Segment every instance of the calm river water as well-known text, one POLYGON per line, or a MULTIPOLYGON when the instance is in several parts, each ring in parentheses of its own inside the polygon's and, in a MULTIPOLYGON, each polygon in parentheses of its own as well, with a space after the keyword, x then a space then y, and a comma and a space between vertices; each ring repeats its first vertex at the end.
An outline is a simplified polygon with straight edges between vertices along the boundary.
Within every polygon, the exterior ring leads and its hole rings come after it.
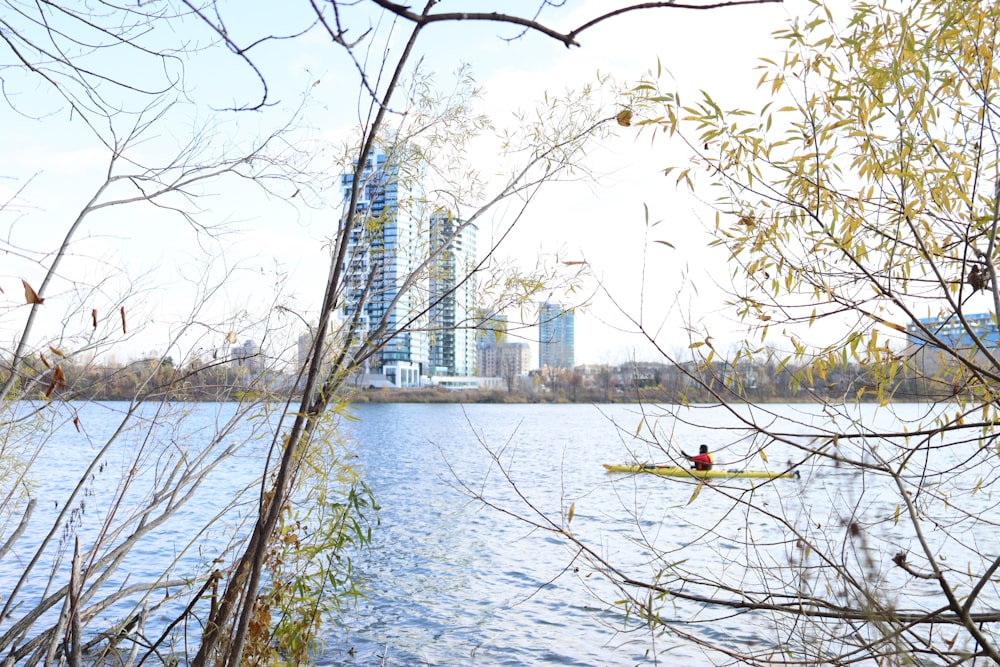
MULTIPOLYGON (((580 665, 715 664, 713 657, 666 635, 657 636, 627 620, 613 604, 617 593, 577 561, 565 541, 528 523, 541 520, 532 508, 556 519, 573 507, 572 531, 641 580, 657 570, 648 543, 666 552, 684 548, 683 556, 713 567, 742 558, 749 531, 759 540, 768 536, 769 525, 745 516, 730 516, 731 503, 709 492, 690 504, 692 485, 646 476, 607 474, 601 463, 664 459, 632 434, 651 429, 691 453, 702 443, 710 445, 722 467, 747 466, 750 449, 741 450, 723 412, 708 416, 716 428, 708 430, 672 420, 641 426, 641 407, 632 405, 464 405, 362 404, 353 408, 358 420, 345 424, 355 443, 358 463, 382 510, 370 553, 357 560, 366 597, 326 632, 322 665, 580 665), (705 525, 713 526, 712 539, 693 541, 705 525)), ((684 628, 728 649, 777 645, 770 630, 738 615, 699 624, 699 608, 681 605, 677 616, 695 621, 684 628)), ((64 441, 49 449, 47 492, 58 501, 64 471, 88 456, 72 423, 64 422, 64 441)), ((74 407, 95 441, 111 430, 120 411, 113 403, 74 407)), ((807 491, 806 482, 790 480, 763 486, 756 500, 793 509, 807 491)), ((220 469, 210 483, 224 496, 246 484, 257 463, 220 469)), ((839 491, 835 473, 826 484, 810 481, 808 490, 819 504, 836 505, 839 491)), ((216 423, 230 409, 224 405, 192 404, 183 408, 205 424, 216 423)), ((18 574, 26 551, 0 562, 0 591, 18 574)), ((807 407, 771 406, 775 410, 812 418, 807 407)), ((769 450, 770 466, 783 467, 783 451, 769 450)), ((767 465, 754 457, 752 467, 767 465)))
MULTIPOLYGON (((693 539, 694 530, 685 516, 714 512, 709 494, 693 509, 686 506, 693 487, 646 476, 607 474, 602 463, 663 459, 663 453, 642 450, 631 437, 641 422, 640 405, 358 405, 359 422, 353 426, 362 466, 383 510, 371 561, 365 566, 370 596, 355 619, 344 619, 351 631, 329 637, 330 664, 385 665, 564 665, 713 664, 707 656, 674 640, 653 638, 648 630, 625 623, 623 615, 609 605, 616 597, 599 578, 574 569, 573 554, 563 541, 469 497, 469 489, 506 510, 538 520, 501 475, 498 460, 531 505, 556 519, 574 505, 572 529, 619 563, 636 566, 635 575, 649 576, 649 549, 633 543, 638 521, 660 545, 682 547, 693 539)), ((709 638, 733 648, 770 640, 755 634, 738 618, 694 629, 709 638)), ((703 441, 715 450, 732 436, 724 431, 706 432, 672 422, 666 425, 690 453, 703 441)), ((795 494, 798 482, 787 481, 784 491, 795 494)), ((714 549, 703 553, 707 563, 717 558, 714 549)))

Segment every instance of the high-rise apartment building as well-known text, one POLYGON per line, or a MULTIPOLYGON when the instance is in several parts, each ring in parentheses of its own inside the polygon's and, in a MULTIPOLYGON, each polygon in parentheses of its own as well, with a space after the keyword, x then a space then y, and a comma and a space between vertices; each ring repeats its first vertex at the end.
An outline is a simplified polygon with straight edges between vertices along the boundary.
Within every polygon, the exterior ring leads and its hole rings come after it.
MULTIPOLYGON (((362 181, 344 266, 344 292, 340 315, 348 323, 356 313, 359 317, 357 340, 383 346, 380 351, 362 371, 381 375, 397 387, 416 387, 427 375, 472 376, 475 362, 475 334, 473 318, 477 302, 475 278, 471 274, 476 258, 476 227, 455 218, 445 210, 429 214, 422 191, 422 175, 418 158, 373 150, 361 175, 362 181)), ((355 174, 343 174, 341 182, 346 202, 350 195, 355 174)))
POLYGON ((574 347, 575 343, 574 322, 574 313, 573 309, 564 310, 560 304, 548 302, 544 302, 539 305, 538 324, 539 338, 538 342, 539 350, 539 367, 562 368, 569 369, 574 366, 574 347))
POLYGON ((527 375, 530 369, 531 355, 530 345, 523 342, 481 342, 477 348, 477 366, 479 374, 484 377, 497 377, 507 379, 511 379, 527 375))
POLYGON ((429 288, 431 303, 428 321, 430 370, 433 375, 470 376, 475 372, 476 334, 474 318, 477 304, 475 275, 472 271, 476 260, 476 227, 453 218, 448 212, 439 212, 430 216, 430 252, 437 253, 430 265, 429 288))
MULTIPOLYGON (((357 339, 383 345, 380 353, 371 359, 362 371, 381 374, 397 387, 416 387, 427 370, 429 349, 425 323, 422 315, 426 310, 427 286, 425 278, 406 284, 428 252, 428 229, 420 205, 419 178, 401 174, 402 158, 397 154, 373 149, 360 176, 362 180, 358 201, 354 210, 355 222, 348 243, 344 267, 344 290, 341 312, 344 321, 349 321, 357 314, 360 320, 357 339)), ((342 174, 341 183, 346 202, 349 198, 355 173, 342 174)))

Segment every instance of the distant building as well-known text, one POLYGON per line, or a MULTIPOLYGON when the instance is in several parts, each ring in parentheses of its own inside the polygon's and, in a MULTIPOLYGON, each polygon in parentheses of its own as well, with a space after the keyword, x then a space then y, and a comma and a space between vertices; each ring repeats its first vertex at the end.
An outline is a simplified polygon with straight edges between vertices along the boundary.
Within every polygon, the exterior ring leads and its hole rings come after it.
POLYGON ((230 360, 238 365, 246 367, 252 373, 258 373, 263 370, 264 362, 260 347, 255 341, 247 339, 241 344, 232 347, 230 351, 230 360))
POLYGON ((924 318, 907 326, 909 353, 925 375, 935 374, 944 367, 958 364, 952 353, 971 360, 982 353, 973 337, 988 349, 995 352, 1000 346, 1000 331, 992 313, 965 314, 966 327, 956 314, 945 317, 924 318), (934 339, 940 340, 940 344, 930 342, 934 339))
POLYGON ((477 344, 488 343, 492 344, 505 342, 507 338, 508 324, 508 318, 505 314, 496 313, 486 317, 480 325, 476 335, 476 340, 477 344))
POLYGON ((480 343, 477 347, 477 368, 478 374, 484 377, 493 377, 509 379, 527 375, 531 367, 531 353, 530 346, 526 343, 520 342, 480 343))
MULTIPOLYGON (((403 177, 403 168, 420 169, 415 157, 373 149, 360 176, 362 180, 359 199, 354 210, 344 214, 355 216, 355 223, 349 238, 344 264, 344 294, 340 313, 344 321, 350 321, 355 314, 359 315, 358 339, 384 345, 362 372, 380 374, 393 385, 399 387, 416 387, 427 370, 429 352, 425 318, 428 290, 426 280, 419 280, 403 289, 427 254, 428 246, 428 229, 418 204, 423 198, 418 186, 420 180, 414 173, 403 177)), ((356 173, 342 174, 341 183, 345 199, 348 203, 356 173)), ((396 146, 393 150, 406 151, 407 146, 396 146)))
POLYGON ((946 317, 919 318, 918 323, 912 323, 907 326, 909 343, 916 346, 926 345, 931 335, 944 342, 947 347, 957 350, 967 349, 972 350, 975 346, 973 335, 989 348, 1000 348, 1000 333, 992 313, 965 314, 964 319, 969 324, 967 329, 956 314, 946 317), (929 330, 930 336, 924 333, 923 329, 929 330))
POLYGON ((546 302, 540 304, 538 316, 539 348, 539 367, 571 369, 574 365, 574 348, 575 344, 574 321, 574 309, 565 310, 557 303, 546 302))
MULTIPOLYGON (((506 315, 496 313, 485 317, 479 324, 475 339, 475 371, 478 376, 485 377, 500 377, 501 360, 504 350, 502 346, 507 342, 508 319, 506 315)), ((524 369, 525 374, 528 369, 524 369)))
POLYGON ((477 302, 476 291, 476 277, 473 271, 476 259, 476 227, 456 219, 446 212, 440 212, 430 216, 430 251, 437 254, 430 266, 429 291, 431 303, 428 320, 428 332, 430 374, 434 376, 470 376, 475 372, 476 334, 474 316, 477 302))
POLYGON ((475 274, 477 228, 445 211, 429 212, 422 186, 426 165, 411 147, 403 142, 387 150, 371 150, 363 172, 343 174, 340 183, 347 202, 356 178, 362 179, 358 202, 350 213, 355 221, 349 237, 343 266, 344 290, 339 316, 343 322, 358 321, 353 344, 379 348, 358 374, 362 382, 375 386, 416 387, 427 383, 431 376, 465 377, 474 374, 476 357, 475 346, 477 296, 475 274))
POLYGON ((301 369, 308 362, 310 353, 312 346, 313 337, 311 333, 307 332, 299 335, 297 342, 297 357, 298 365, 301 369))
POLYGON ((455 391, 493 389, 499 389, 503 387, 503 383, 500 378, 439 376, 430 378, 431 384, 436 387, 455 391))

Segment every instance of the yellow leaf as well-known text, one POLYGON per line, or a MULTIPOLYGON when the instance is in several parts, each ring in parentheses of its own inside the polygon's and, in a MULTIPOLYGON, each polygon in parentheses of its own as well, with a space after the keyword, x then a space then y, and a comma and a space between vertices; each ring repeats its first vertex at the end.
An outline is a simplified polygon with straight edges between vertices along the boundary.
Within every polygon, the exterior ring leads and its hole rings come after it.
POLYGON ((226 337, 226 341, 231 344, 236 344, 237 340, 237 336, 236 336, 235 332, 229 332, 226 337))
POLYGON ((626 109, 621 111, 616 115, 616 119, 617 123, 621 126, 626 127, 630 126, 633 115, 632 110, 626 109))
POLYGON ((907 330, 905 326, 884 320, 881 320, 883 324, 895 330, 903 333, 907 333, 907 330))
POLYGON ((704 485, 704 481, 700 481, 695 488, 692 494, 687 503, 689 505, 694 502, 700 493, 701 490, 704 485))
POLYGON ((894 524, 898 524, 901 510, 901 508, 898 504, 895 511, 894 524))
POLYGON ((568 511, 567 518, 567 524, 571 522, 574 516, 575 510, 575 503, 571 503, 571 504, 568 511))
POLYGON ((760 455, 762 459, 763 462, 767 463, 768 461, 767 455, 763 449, 760 450, 760 455))

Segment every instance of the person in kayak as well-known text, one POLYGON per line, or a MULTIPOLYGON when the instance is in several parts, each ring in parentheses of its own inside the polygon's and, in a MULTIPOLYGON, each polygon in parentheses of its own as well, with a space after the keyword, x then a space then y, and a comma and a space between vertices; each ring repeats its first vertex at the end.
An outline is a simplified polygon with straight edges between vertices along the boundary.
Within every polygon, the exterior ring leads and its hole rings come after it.
POLYGON ((713 458, 708 450, 708 446, 704 444, 700 446, 698 454, 693 456, 687 455, 685 452, 681 451, 683 457, 693 462, 692 468, 696 470, 703 471, 712 470, 713 458))

